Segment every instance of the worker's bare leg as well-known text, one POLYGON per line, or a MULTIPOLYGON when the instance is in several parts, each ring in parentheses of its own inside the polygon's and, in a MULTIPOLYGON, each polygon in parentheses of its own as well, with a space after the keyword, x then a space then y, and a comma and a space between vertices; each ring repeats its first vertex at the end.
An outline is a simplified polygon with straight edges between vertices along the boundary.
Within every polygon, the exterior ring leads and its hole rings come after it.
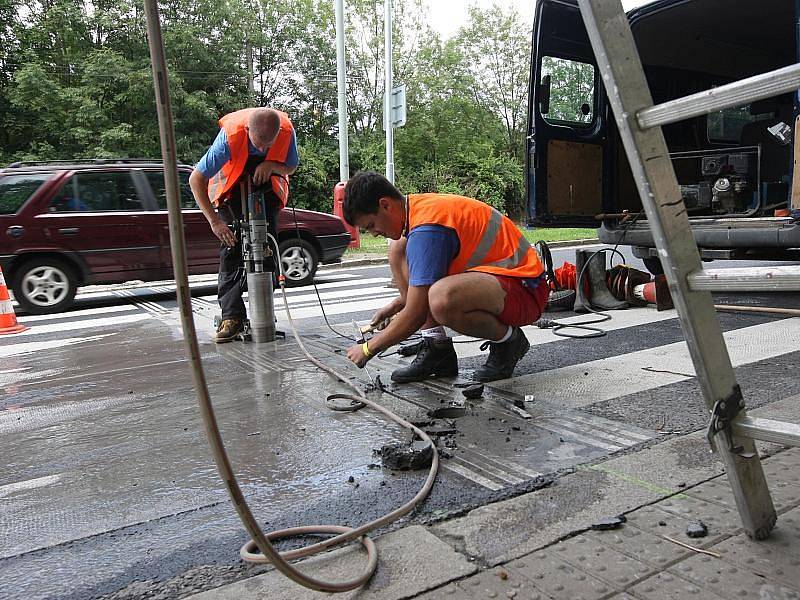
POLYGON ((430 288, 429 295, 430 310, 437 321, 463 334, 490 340, 490 352, 486 363, 474 371, 474 378, 479 381, 491 381, 510 377, 519 361, 529 349, 530 345, 520 327, 510 327, 499 320, 498 316, 502 314, 506 304, 506 292, 497 278, 490 274, 475 272, 469 272, 447 277, 438 281, 430 288))
POLYGON ((503 311, 506 294, 499 282, 493 275, 477 272, 468 272, 446 277, 436 282, 429 290, 429 302, 431 314, 437 322, 465 335, 492 340, 500 340, 508 330, 508 326, 500 322, 497 317, 503 311))

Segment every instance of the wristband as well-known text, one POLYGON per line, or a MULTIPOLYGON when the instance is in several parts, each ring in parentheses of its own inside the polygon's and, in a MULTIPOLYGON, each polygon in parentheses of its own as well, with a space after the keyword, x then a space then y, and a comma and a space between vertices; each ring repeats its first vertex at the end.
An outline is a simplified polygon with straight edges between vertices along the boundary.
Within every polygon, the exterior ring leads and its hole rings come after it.
POLYGON ((368 342, 364 342, 361 346, 362 352, 363 353, 365 357, 369 358, 373 356, 373 355, 370 351, 368 346, 368 342))

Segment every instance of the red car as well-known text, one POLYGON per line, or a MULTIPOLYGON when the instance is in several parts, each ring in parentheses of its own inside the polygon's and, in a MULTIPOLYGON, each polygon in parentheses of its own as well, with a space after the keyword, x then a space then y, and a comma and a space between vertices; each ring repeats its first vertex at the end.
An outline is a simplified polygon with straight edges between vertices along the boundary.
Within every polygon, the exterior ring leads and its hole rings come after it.
MULTIPOLYGON (((17 301, 26 313, 42 314, 62 311, 72 304, 78 286, 132 280, 155 281, 173 278, 162 164, 152 160, 98 160, 81 163, 59 161, 13 164, 0 171, 0 265, 17 301)), ((281 212, 278 233, 281 260, 289 287, 311 284, 319 263, 339 262, 350 241, 350 236, 339 217, 312 211, 288 208, 281 212)), ((217 273, 219 243, 193 199, 188 183, 191 166, 180 166, 181 192, 189 274, 217 273)))

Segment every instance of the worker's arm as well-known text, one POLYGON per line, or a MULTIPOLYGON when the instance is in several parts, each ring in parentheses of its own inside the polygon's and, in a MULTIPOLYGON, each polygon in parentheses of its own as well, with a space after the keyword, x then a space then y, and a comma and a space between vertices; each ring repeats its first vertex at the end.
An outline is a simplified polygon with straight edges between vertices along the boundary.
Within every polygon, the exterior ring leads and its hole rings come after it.
POLYGON ((256 185, 261 185, 267 182, 272 174, 279 175, 288 176, 296 172, 297 166, 289 166, 281 162, 269 160, 265 160, 254 169, 253 180, 256 185))
POLYGON ((236 241, 234 234, 226 224, 221 220, 212 204, 208 192, 208 179, 199 169, 195 168, 189 178, 189 183, 196 202, 207 220, 213 232, 221 241, 230 247, 234 246, 236 241))
MULTIPOLYGON (((425 324, 429 314, 428 293, 431 286, 409 286, 405 306, 382 332, 369 340, 368 346, 371 357, 390 347, 403 341, 425 324)), ((364 353, 361 345, 353 345, 348 350, 348 358, 358 366, 363 367, 369 359, 364 353)))

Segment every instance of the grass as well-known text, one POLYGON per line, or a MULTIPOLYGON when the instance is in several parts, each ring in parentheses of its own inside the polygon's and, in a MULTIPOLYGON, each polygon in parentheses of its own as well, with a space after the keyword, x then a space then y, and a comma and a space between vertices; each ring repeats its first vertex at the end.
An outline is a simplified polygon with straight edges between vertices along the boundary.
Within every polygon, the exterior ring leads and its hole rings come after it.
MULTIPOLYGON (((532 243, 542 240, 547 242, 562 241, 573 241, 596 238, 596 229, 570 228, 542 228, 530 229, 520 228, 527 239, 532 243)), ((361 243, 361 248, 348 249, 345 256, 355 254, 382 254, 387 252, 387 239, 380 237, 374 237, 368 234, 362 234, 360 239, 361 243)))

